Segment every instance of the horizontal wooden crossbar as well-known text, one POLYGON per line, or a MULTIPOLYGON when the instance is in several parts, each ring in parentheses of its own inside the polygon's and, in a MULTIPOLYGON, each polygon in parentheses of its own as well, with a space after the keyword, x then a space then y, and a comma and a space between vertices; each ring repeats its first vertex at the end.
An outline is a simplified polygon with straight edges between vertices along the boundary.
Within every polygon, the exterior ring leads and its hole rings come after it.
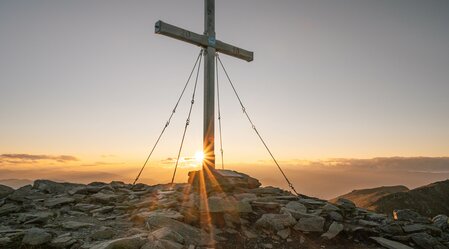
POLYGON ((160 34, 176 39, 193 44, 198 46, 205 47, 210 46, 215 48, 217 52, 220 52, 227 55, 242 59, 249 62, 253 60, 253 52, 237 47, 215 39, 214 37, 210 37, 192 32, 158 20, 155 24, 155 33, 160 34))

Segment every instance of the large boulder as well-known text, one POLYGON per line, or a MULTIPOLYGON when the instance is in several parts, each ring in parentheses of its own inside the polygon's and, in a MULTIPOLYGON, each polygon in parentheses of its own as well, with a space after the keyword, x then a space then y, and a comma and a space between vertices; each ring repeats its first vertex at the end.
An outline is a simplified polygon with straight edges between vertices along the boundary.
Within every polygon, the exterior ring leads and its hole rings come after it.
POLYGON ((240 172, 229 170, 225 170, 211 169, 206 172, 202 170, 189 172, 189 176, 188 183, 192 185, 194 189, 198 190, 202 189, 206 189, 207 192, 211 192, 215 191, 220 192, 230 192, 237 188, 248 189, 253 189, 258 188, 261 184, 258 180, 240 172), (199 186, 203 184, 205 186, 199 186))
POLYGON ((276 231, 279 231, 294 225, 296 224, 296 220, 292 215, 288 214, 274 214, 268 213, 270 214, 263 214, 262 217, 257 220, 255 224, 257 228, 258 227, 272 229, 276 231))
POLYGON ((305 232, 323 232, 323 231, 325 220, 323 217, 317 216, 311 216, 313 217, 303 218, 299 219, 298 223, 294 226, 294 229, 297 230, 305 232))

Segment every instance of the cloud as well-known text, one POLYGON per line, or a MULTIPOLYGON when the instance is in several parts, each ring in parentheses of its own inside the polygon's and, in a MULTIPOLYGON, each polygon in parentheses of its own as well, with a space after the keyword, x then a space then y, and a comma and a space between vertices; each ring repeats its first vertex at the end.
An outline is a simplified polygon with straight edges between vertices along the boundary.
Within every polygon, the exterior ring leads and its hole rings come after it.
MULTIPOLYGON (((178 167, 191 168, 195 168, 200 166, 200 164, 195 157, 180 157, 178 165, 178 167)), ((166 166, 170 167, 176 163, 177 158, 169 157, 167 158, 159 161, 161 166, 166 166)))
POLYGON ((79 159, 73 156, 69 155, 44 155, 22 154, 1 154, 0 157, 0 163, 9 163, 14 164, 27 163, 41 161, 54 161, 62 163, 68 162, 79 161, 79 159))
POLYGON ((337 158, 333 159, 311 161, 301 160, 292 160, 284 163, 286 166, 295 167, 304 167, 312 169, 318 169, 351 170, 396 171, 417 172, 427 172, 432 173, 445 172, 449 173, 449 157, 377 157, 379 158, 365 159, 337 158))

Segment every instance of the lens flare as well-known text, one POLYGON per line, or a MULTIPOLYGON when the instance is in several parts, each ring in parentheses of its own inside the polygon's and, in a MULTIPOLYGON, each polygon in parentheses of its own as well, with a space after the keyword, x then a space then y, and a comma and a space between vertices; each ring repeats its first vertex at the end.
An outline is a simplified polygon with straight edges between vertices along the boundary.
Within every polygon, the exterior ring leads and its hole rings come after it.
POLYGON ((197 162, 202 163, 204 159, 204 152, 202 151, 197 151, 195 154, 195 158, 197 162))

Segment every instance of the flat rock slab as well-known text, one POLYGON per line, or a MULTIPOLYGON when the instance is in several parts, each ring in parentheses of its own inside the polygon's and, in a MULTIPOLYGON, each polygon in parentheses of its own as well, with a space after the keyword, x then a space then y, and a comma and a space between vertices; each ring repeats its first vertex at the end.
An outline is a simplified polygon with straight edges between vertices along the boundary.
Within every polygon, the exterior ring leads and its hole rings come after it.
POLYGON ((97 244, 91 247, 91 249, 138 249, 142 247, 147 241, 146 236, 146 234, 141 234, 133 236, 121 238, 117 239, 111 240, 97 244))
POLYGON ((51 234, 47 232, 43 229, 36 228, 32 228, 25 231, 25 234, 22 240, 22 243, 26 245, 36 246, 44 244, 50 241, 52 238, 51 234))
POLYGON ((290 201, 284 206, 288 209, 293 210, 297 212, 307 213, 307 209, 306 206, 301 203, 297 201, 290 201))
POLYGON ((322 217, 318 216, 314 216, 314 217, 305 218, 301 218, 298 222, 294 227, 295 230, 303 231, 304 232, 323 232, 324 222, 325 224, 325 219, 322 217))
POLYGON ((250 204, 252 204, 252 206, 258 207, 266 209, 275 209, 280 207, 280 204, 276 202, 266 202, 258 201, 254 201, 250 204))
POLYGON ((10 213, 16 212, 20 211, 21 207, 12 203, 8 203, 0 207, 0 216, 9 214, 10 213))
POLYGON ((51 246, 58 248, 67 248, 74 244, 77 240, 72 237, 70 233, 65 233, 67 234, 63 234, 53 239, 50 244, 51 244, 51 246))
POLYGON ((63 205, 75 202, 76 200, 74 198, 66 197, 60 197, 56 198, 53 198, 49 199, 45 202, 45 206, 52 208, 61 205, 63 205))
POLYGON ((95 194, 94 194, 91 196, 94 201, 105 204, 112 202, 116 200, 118 196, 114 194, 110 193, 105 193, 99 192, 95 194))
POLYGON ((327 232, 321 235, 321 237, 323 237, 327 239, 332 239, 338 235, 344 229, 344 225, 340 223, 336 222, 333 222, 330 226, 327 232))
POLYGON ((390 240, 380 237, 369 237, 378 243, 379 244, 386 248, 391 249, 413 249, 413 248, 398 242, 390 240))
POLYGON ((328 202, 325 201, 313 199, 304 198, 300 198, 299 201, 300 202, 307 205, 324 205, 328 202))
POLYGON ((259 227, 271 229, 278 231, 279 231, 294 225, 295 223, 296 225, 296 219, 292 216, 289 214, 263 214, 261 218, 255 222, 256 227, 259 227))
POLYGON ((94 224, 88 223, 79 222, 75 221, 66 221, 68 222, 63 222, 61 225, 63 228, 71 230, 76 230, 81 228, 90 227, 94 226, 94 224))
POLYGON ((174 242, 182 244, 184 243, 184 237, 175 231, 174 231, 170 228, 166 227, 162 227, 162 228, 156 230, 152 232, 150 236, 152 236, 157 239, 162 239, 174 241, 174 242))

